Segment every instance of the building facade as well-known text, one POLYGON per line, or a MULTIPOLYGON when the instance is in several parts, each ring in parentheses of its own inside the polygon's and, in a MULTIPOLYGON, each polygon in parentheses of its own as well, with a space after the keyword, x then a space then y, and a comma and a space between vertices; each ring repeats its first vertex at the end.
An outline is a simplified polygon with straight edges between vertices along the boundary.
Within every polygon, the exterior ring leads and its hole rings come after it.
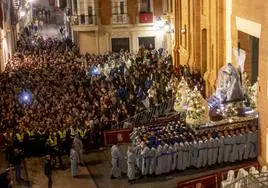
POLYGON ((104 53, 108 51, 118 52, 122 49, 137 52, 140 46, 144 46, 146 48, 165 48, 171 51, 172 47, 172 43, 169 39, 173 36, 173 31, 170 18, 173 4, 171 0, 70 0, 67 4, 69 12, 67 18, 70 25, 70 33, 73 40, 79 46, 81 53, 104 53))
POLYGON ((220 67, 226 63, 225 54, 225 21, 225 0, 174 0, 174 10, 173 14, 175 27, 175 42, 173 51, 174 57, 174 62, 175 66, 188 64, 191 68, 200 70, 206 81, 206 91, 207 97, 215 91, 215 85, 217 78, 217 73, 220 67))

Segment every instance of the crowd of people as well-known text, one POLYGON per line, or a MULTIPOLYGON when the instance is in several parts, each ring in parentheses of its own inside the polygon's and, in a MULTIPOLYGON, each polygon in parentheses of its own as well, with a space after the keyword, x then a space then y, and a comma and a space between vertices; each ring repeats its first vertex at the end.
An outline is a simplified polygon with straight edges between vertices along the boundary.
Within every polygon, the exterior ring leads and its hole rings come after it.
POLYGON ((69 39, 61 40, 54 38, 44 38, 36 34, 33 27, 24 30, 17 44, 17 53, 8 61, 4 72, 0 74, 0 132, 4 133, 6 146, 6 157, 9 161, 13 159, 15 151, 20 151, 27 156, 49 154, 53 156, 59 155, 59 162, 62 163, 61 156, 70 153, 72 146, 73 140, 77 135, 82 141, 84 150, 97 149, 102 145, 102 131, 111 129, 111 125, 117 124, 149 107, 157 105, 173 97, 176 84, 181 76, 185 76, 191 85, 195 84, 204 89, 204 83, 199 72, 191 71, 187 65, 174 70, 172 64, 172 59, 166 50, 148 50, 141 48, 138 54, 122 51, 118 53, 107 53, 102 55, 90 54, 81 55, 78 49, 69 39))
MULTIPOLYGON (((221 131, 205 132, 201 134, 195 132, 186 126, 184 121, 171 122, 166 125, 154 125, 147 127, 139 127, 134 129, 130 136, 132 140, 132 147, 129 148, 127 153, 128 177, 131 184, 137 178, 137 174, 144 176, 151 176, 165 174, 176 171, 182 171, 188 168, 194 167, 192 168, 210 167, 221 164, 226 164, 249 159, 253 159, 257 157, 258 145, 258 131, 255 126, 243 127, 238 129, 221 131)), ((121 167, 120 163, 124 155, 120 153, 119 147, 115 145, 111 151, 113 168, 112 166, 112 178, 117 178, 121 176, 121 167)))
MULTIPOLYGON (((135 114, 144 110, 149 104, 145 102, 148 98, 148 91, 153 88, 155 92, 149 106, 161 103, 170 97, 165 87, 172 78, 181 74, 176 75, 173 70, 171 57, 164 49, 148 51, 141 49, 137 55, 129 52, 113 53, 109 53, 102 55, 87 54, 83 55, 79 54, 77 47, 68 40, 62 41, 50 38, 48 40, 38 36, 29 35, 24 33, 19 40, 17 54, 6 64, 6 69, 0 76, 1 89, 0 94, 0 128, 2 132, 6 132, 6 139, 21 142, 42 137, 48 140, 65 139, 79 133, 82 138, 85 137, 89 138, 92 142, 100 144, 99 133, 104 129, 109 129, 112 124, 116 124, 135 114)), ((186 74, 191 74, 187 68, 186 74)))

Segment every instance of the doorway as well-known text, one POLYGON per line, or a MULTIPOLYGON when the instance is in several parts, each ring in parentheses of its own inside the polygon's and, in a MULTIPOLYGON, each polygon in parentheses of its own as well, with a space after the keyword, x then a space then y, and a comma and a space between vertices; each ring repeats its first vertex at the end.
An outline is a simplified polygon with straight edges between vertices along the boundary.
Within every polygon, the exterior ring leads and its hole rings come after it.
POLYGON ((130 45, 129 38, 112 38, 112 52, 120 52, 121 50, 128 51, 130 50, 130 45))
POLYGON ((238 39, 240 44, 240 48, 246 52, 246 57, 244 67, 244 71, 247 72, 249 79, 252 85, 253 84, 257 81, 259 72, 258 73, 259 61, 259 38, 253 36, 248 34, 241 31, 238 31, 238 39))
POLYGON ((203 29, 202 32, 202 55, 201 53, 202 61, 201 59, 202 63, 201 65, 202 67, 202 75, 204 75, 207 71, 207 29, 203 29))

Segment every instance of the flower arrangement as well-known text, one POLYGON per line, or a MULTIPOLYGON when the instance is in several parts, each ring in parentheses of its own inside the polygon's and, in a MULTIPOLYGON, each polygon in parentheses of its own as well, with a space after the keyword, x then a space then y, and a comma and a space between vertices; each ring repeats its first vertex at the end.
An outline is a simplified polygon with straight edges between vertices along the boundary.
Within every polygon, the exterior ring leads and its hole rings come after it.
POLYGON ((187 105, 186 121, 188 124, 192 124, 192 125, 196 124, 200 124, 208 122, 209 118, 209 114, 207 101, 203 98, 199 90, 198 90, 196 86, 195 89, 189 93, 189 95, 187 105))
POLYGON ((258 90, 258 82, 256 82, 253 86, 249 87, 248 94, 249 101, 249 105, 251 109, 256 109, 257 107, 258 90))

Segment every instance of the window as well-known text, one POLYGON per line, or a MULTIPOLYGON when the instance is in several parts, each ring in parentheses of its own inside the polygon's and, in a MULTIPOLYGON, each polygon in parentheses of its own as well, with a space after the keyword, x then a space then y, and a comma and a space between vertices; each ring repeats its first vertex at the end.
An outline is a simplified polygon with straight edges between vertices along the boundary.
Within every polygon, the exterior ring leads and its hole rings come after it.
POLYGON ((92 6, 88 6, 88 22, 89 24, 93 24, 93 20, 94 16, 93 14, 93 10, 92 6))
POLYGON ((126 14, 127 12, 127 4, 126 0, 113 0, 112 3, 112 14, 126 14))
POLYGON ((143 13, 147 13, 151 12, 151 0, 140 0, 140 12, 143 13))

